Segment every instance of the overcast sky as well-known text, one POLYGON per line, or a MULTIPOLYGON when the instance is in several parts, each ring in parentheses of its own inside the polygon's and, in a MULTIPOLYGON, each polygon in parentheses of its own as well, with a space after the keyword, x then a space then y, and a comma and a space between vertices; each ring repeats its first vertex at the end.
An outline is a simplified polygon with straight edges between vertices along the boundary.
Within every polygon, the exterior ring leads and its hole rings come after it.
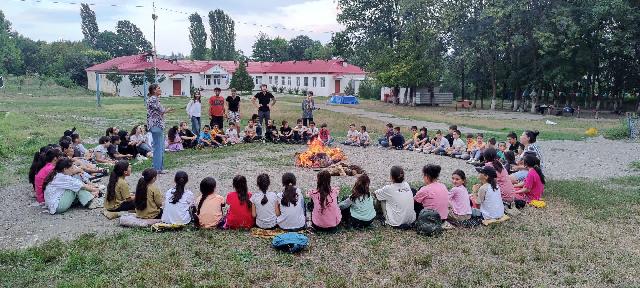
MULTIPOLYGON (((263 32, 273 37, 280 36, 288 39, 303 34, 325 43, 330 40, 331 34, 321 32, 338 31, 342 28, 336 21, 337 5, 335 0, 235 0, 231 1, 201 0, 155 0, 159 18, 156 27, 158 53, 167 55, 173 52, 188 55, 191 49, 188 34, 188 15, 164 10, 160 8, 182 11, 188 13, 199 12, 208 31, 208 11, 221 8, 236 22, 236 49, 242 49, 246 56, 251 56, 251 47, 259 32, 263 32), (303 32, 255 26, 251 24, 260 24, 308 31, 303 32), (250 24, 240 24, 245 21, 250 24)), ((11 23, 14 30, 34 40, 56 41, 61 39, 70 40, 80 40, 84 37, 81 32, 80 5, 78 0, 51 1, 47 0, 0 0, 0 8, 11 23)), ((140 28, 148 40, 152 42, 153 30, 151 1, 133 0, 85 0, 89 3, 95 3, 90 7, 95 11, 99 29, 114 31, 117 20, 129 20, 140 28)))

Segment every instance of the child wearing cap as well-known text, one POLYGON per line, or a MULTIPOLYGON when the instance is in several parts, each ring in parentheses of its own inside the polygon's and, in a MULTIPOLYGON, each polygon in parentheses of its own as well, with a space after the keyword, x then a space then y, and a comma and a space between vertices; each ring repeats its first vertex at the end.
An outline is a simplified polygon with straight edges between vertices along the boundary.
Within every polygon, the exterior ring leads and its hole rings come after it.
POLYGON ((476 203, 480 206, 479 210, 484 220, 499 219, 504 216, 504 208, 499 187, 496 180, 497 176, 496 170, 494 168, 487 166, 475 168, 478 173, 479 173, 478 178, 480 180, 480 184, 475 184, 473 187, 473 193, 476 203))

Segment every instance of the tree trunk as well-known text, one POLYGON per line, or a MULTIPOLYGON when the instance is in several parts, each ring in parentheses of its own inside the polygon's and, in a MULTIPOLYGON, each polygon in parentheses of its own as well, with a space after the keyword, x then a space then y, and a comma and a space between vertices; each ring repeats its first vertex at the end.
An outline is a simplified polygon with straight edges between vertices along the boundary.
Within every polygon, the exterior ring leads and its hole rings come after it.
POLYGON ((515 93, 516 93, 513 98, 513 104, 512 111, 517 111, 519 107, 520 103, 521 91, 519 87, 517 87, 515 93))
POLYGON ((491 81, 492 88, 492 92, 490 108, 491 110, 495 110, 496 100, 496 85, 495 72, 493 72, 492 75, 492 83, 491 81))
POLYGON ((393 91, 393 101, 395 105, 398 105, 399 101, 399 99, 398 97, 400 92, 400 88, 398 86, 394 86, 393 91))
POLYGON ((636 113, 640 113, 640 92, 636 92, 636 113))
POLYGON ((464 59, 462 59, 461 62, 461 99, 459 100, 465 100, 466 95, 465 94, 465 80, 464 59))
POLYGON ((474 98, 473 105, 472 105, 474 109, 477 108, 478 94, 479 91, 478 84, 476 83, 474 91, 474 98))
POLYGON ((532 113, 536 113, 536 104, 537 106, 539 96, 537 94, 534 89, 534 91, 532 91, 530 95, 531 95, 531 105, 530 112, 532 113))
POLYGON ((408 96, 409 89, 410 88, 406 87, 404 92, 403 103, 406 107, 407 106, 409 105, 408 96))
POLYGON ((484 86, 480 95, 480 109, 484 109, 484 101, 483 101, 485 97, 484 97, 486 93, 486 89, 484 86))

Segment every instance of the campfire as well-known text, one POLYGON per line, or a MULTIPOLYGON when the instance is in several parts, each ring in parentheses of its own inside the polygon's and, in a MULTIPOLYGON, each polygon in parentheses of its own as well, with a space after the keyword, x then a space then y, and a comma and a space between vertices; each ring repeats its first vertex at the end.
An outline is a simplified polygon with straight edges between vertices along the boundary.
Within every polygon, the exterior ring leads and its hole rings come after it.
POLYGON ((342 161, 346 159, 345 154, 338 148, 334 148, 326 147, 320 140, 316 138, 308 145, 308 150, 303 152, 296 153, 295 158, 295 165, 300 167, 311 168, 325 168, 342 161))

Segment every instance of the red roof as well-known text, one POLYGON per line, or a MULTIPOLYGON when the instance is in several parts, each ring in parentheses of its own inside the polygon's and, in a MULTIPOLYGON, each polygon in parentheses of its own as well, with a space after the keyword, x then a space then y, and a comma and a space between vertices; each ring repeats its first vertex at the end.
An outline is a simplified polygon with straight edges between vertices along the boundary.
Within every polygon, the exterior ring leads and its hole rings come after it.
MULTIPOLYGON (((273 62, 257 62, 249 61, 247 68, 248 72, 253 74, 268 73, 299 74, 312 74, 310 73, 343 75, 346 74, 367 74, 360 67, 347 63, 343 60, 339 59, 331 60, 319 60, 297 61, 273 62)), ((175 64, 167 60, 162 59, 158 59, 156 64, 159 71, 168 72, 174 72, 201 73, 206 71, 217 65, 232 74, 237 68, 239 62, 233 61, 222 61, 182 60, 178 60, 175 64)), ((118 57, 86 69, 86 71, 110 71, 115 65, 120 71, 127 72, 141 72, 146 69, 153 68, 153 63, 146 62, 145 54, 138 55, 118 57)))
MULTIPOLYGON (((142 72, 148 69, 154 69, 154 62, 146 62, 146 53, 137 55, 117 57, 103 63, 95 65, 86 69, 86 71, 93 71, 104 72, 113 70, 115 66, 116 69, 122 72, 142 72)), ((158 71, 169 72, 190 72, 190 70, 163 59, 157 59, 155 63, 158 71)))

